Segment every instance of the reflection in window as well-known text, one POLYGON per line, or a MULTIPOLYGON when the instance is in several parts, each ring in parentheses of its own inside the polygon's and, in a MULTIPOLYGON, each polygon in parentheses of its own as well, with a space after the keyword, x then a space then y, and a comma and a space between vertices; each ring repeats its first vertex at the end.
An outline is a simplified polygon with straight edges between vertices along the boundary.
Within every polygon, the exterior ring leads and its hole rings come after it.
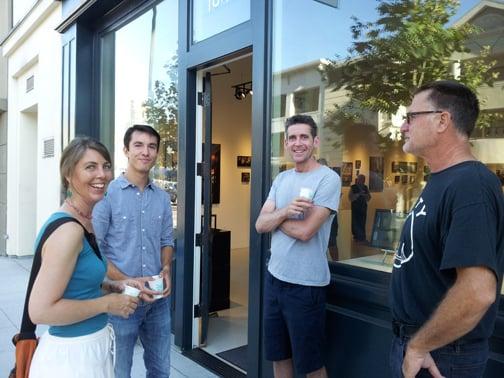
POLYGON ((383 2, 373 0, 347 1, 338 9, 310 0, 291 1, 275 0, 273 7, 272 147, 271 165, 272 179, 283 169, 293 167, 287 156, 278 156, 278 140, 285 118, 297 113, 310 113, 319 124, 320 146, 315 156, 341 175, 342 195, 338 216, 338 231, 331 234, 327 259, 389 272, 392 266, 392 251, 396 248, 402 223, 427 181, 430 171, 424 160, 403 152, 400 129, 413 90, 424 83, 439 79, 458 79, 477 91, 483 111, 472 140, 473 153, 504 181, 504 141, 502 131, 504 127, 504 79, 502 75, 504 64, 504 26, 500 21, 501 10, 491 5, 483 9, 477 8, 478 0, 461 0, 460 5, 428 1, 417 2, 401 1, 405 6, 386 7, 383 2), (365 187, 369 193, 363 224, 365 242, 357 242, 352 235, 352 193, 365 187), (317 20, 307 28, 298 28, 299 18, 317 20), (285 113, 278 111, 278 96, 286 97, 285 113), (358 175, 364 175, 361 188, 355 186, 358 175), (500 17, 487 17, 492 13, 500 17))
POLYGON ((194 44, 215 35, 242 23, 250 19, 250 0, 193 0, 193 34, 192 38, 194 44))
POLYGON ((298 114, 301 113, 305 113, 317 111, 319 106, 319 89, 318 87, 312 88, 295 92, 293 95, 294 105, 294 113, 298 114))
POLYGON ((150 124, 161 134, 161 139, 157 163, 151 172, 154 182, 169 193, 173 204, 177 203, 177 173, 178 151, 177 141, 178 117, 177 36, 178 28, 176 20, 172 15, 177 14, 177 1, 167 0, 158 4, 117 31, 105 35, 102 39, 102 92, 101 127, 102 139, 108 142, 114 153, 115 177, 125 171, 127 161, 123 152, 123 137, 127 128, 134 124, 150 124), (109 123, 113 123, 113 130, 110 129, 109 123))

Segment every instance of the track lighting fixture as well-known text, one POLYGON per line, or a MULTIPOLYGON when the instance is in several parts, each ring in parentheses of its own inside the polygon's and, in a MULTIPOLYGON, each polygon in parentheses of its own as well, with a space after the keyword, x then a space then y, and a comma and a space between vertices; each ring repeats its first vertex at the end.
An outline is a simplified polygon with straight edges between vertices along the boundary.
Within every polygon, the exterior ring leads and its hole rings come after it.
POLYGON ((242 100, 246 98, 248 94, 249 94, 253 95, 252 88, 252 81, 242 83, 232 86, 232 88, 235 88, 235 92, 234 97, 238 100, 242 100))

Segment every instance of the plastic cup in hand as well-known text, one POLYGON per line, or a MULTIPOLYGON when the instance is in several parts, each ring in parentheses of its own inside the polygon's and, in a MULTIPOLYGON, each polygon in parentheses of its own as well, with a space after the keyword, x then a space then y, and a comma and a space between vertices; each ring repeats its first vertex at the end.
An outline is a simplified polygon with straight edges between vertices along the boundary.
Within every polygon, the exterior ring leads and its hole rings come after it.
POLYGON ((299 197, 301 197, 307 199, 311 201, 312 200, 314 195, 314 191, 311 188, 303 187, 300 190, 299 197))
MULTIPOLYGON (((164 281, 162 276, 160 275, 156 275, 151 277, 154 279, 148 282, 150 288, 154 291, 162 292, 164 289, 164 281)), ((158 299, 164 297, 162 296, 164 295, 161 294, 157 295, 153 295, 154 299, 158 299)))
POLYGON ((140 294, 140 290, 134 287, 127 285, 125 285, 123 292, 123 294, 128 295, 134 297, 138 297, 140 294))

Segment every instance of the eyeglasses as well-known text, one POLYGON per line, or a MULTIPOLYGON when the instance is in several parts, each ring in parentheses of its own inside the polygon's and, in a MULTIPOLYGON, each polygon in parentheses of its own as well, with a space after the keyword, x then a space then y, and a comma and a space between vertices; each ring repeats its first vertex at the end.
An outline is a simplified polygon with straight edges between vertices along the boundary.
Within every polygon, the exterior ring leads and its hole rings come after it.
POLYGON ((406 113, 406 115, 402 118, 407 121, 405 122, 408 124, 410 124, 412 119, 416 116, 420 115, 429 114, 439 113, 443 113, 443 111, 439 110, 433 110, 431 111, 426 111, 410 112, 406 113))

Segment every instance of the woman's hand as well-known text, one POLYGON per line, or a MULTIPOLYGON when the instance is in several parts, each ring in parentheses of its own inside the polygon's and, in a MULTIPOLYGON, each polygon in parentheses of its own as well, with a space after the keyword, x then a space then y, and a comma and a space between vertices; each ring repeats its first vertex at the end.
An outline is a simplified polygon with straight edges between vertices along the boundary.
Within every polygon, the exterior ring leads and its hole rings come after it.
POLYGON ((143 289, 143 285, 141 283, 134 279, 123 279, 125 280, 106 281, 102 284, 102 288, 112 293, 123 293, 124 290, 126 285, 129 286, 142 290, 143 289))
POLYGON ((136 309, 138 305, 139 300, 138 298, 123 294, 112 293, 107 295, 104 297, 107 301, 107 313, 125 318, 128 318, 136 309))

